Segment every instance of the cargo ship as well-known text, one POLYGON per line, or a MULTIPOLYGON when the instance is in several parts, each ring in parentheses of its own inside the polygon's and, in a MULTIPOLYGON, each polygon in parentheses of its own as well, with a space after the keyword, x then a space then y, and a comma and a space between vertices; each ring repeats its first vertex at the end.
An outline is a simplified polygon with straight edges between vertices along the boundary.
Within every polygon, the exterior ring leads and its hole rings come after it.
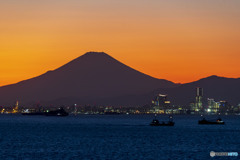
POLYGON ((204 117, 203 119, 198 121, 198 124, 203 125, 223 125, 226 123, 223 121, 222 120, 221 118, 219 118, 215 121, 212 121, 206 120, 204 117))
POLYGON ((48 116, 68 116, 69 115, 63 108, 59 108, 59 109, 52 111, 45 112, 45 115, 48 116))

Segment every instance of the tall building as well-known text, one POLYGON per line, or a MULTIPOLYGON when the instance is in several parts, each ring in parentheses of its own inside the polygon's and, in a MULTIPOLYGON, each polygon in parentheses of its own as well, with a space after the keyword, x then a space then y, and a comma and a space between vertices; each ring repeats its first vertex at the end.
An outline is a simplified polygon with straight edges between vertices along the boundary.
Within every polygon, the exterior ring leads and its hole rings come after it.
POLYGON ((19 109, 19 101, 16 101, 15 107, 13 109, 12 113, 18 113, 19 109))
POLYGON ((154 107, 155 112, 161 113, 165 113, 166 108, 170 105, 170 101, 167 100, 167 95, 159 94, 152 100, 152 105, 153 103, 154 107))
POLYGON ((195 88, 197 89, 196 92, 196 96, 195 107, 195 111, 202 112, 204 111, 203 104, 203 88, 197 87, 199 88, 195 88))
POLYGON ((197 87, 197 96, 199 96, 203 97, 203 88, 197 87))
POLYGON ((167 102, 167 95, 159 94, 152 100, 154 101, 152 101, 154 105, 163 107, 165 103, 166 100, 167 102))
POLYGON ((16 101, 15 108, 17 111, 19 107, 19 101, 16 101))

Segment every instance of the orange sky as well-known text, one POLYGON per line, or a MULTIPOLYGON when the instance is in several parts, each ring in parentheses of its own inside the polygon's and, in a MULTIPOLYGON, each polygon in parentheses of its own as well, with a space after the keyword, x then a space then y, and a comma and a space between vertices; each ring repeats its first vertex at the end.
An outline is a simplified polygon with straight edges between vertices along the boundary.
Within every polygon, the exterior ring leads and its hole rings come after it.
POLYGON ((13 83, 39 75, 49 70, 53 70, 88 51, 104 51, 120 61, 133 68, 157 78, 167 79, 177 83, 183 83, 193 81, 211 75, 216 75, 230 77, 240 77, 240 0, 231 0, 227 1, 223 0, 174 0, 170 1, 160 0, 123 0, 119 1, 109 0, 43 0, 39 1, 25 0, 9 0, 0 2, 0 86, 13 83))

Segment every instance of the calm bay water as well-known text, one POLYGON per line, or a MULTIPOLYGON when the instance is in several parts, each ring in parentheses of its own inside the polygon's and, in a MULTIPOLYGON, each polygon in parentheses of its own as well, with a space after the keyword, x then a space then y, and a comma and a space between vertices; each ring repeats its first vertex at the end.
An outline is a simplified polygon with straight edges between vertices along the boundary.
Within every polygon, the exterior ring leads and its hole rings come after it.
MULTIPOLYGON (((74 159, 78 160, 89 159, 116 159, 120 160, 133 159, 137 160, 142 159, 197 159, 201 160, 206 159, 239 159, 240 157, 210 157, 210 151, 221 152, 236 152, 240 153, 240 116, 221 116, 227 125, 198 125, 199 116, 189 116, 183 115, 173 116, 176 123, 174 127, 151 127, 149 124, 153 118, 153 115, 83 115, 63 117, 30 116, 14 115, 0 115, 0 160, 23 159, 74 159)), ((159 119, 167 120, 167 116, 158 116, 159 119)), ((209 117, 213 119, 218 117, 209 117)))

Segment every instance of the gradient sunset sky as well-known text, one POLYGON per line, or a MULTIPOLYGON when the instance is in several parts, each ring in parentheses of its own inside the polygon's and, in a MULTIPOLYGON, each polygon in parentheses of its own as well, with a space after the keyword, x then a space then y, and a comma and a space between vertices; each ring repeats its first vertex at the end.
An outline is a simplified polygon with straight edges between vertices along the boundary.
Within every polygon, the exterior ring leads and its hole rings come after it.
POLYGON ((46 71, 55 69, 89 51, 104 51, 118 60, 135 69, 157 78, 166 79, 178 83, 184 83, 197 80, 212 75, 216 75, 235 78, 240 77, 240 0, 118 0, 0 0, 0 86, 13 83, 45 73, 46 71))

